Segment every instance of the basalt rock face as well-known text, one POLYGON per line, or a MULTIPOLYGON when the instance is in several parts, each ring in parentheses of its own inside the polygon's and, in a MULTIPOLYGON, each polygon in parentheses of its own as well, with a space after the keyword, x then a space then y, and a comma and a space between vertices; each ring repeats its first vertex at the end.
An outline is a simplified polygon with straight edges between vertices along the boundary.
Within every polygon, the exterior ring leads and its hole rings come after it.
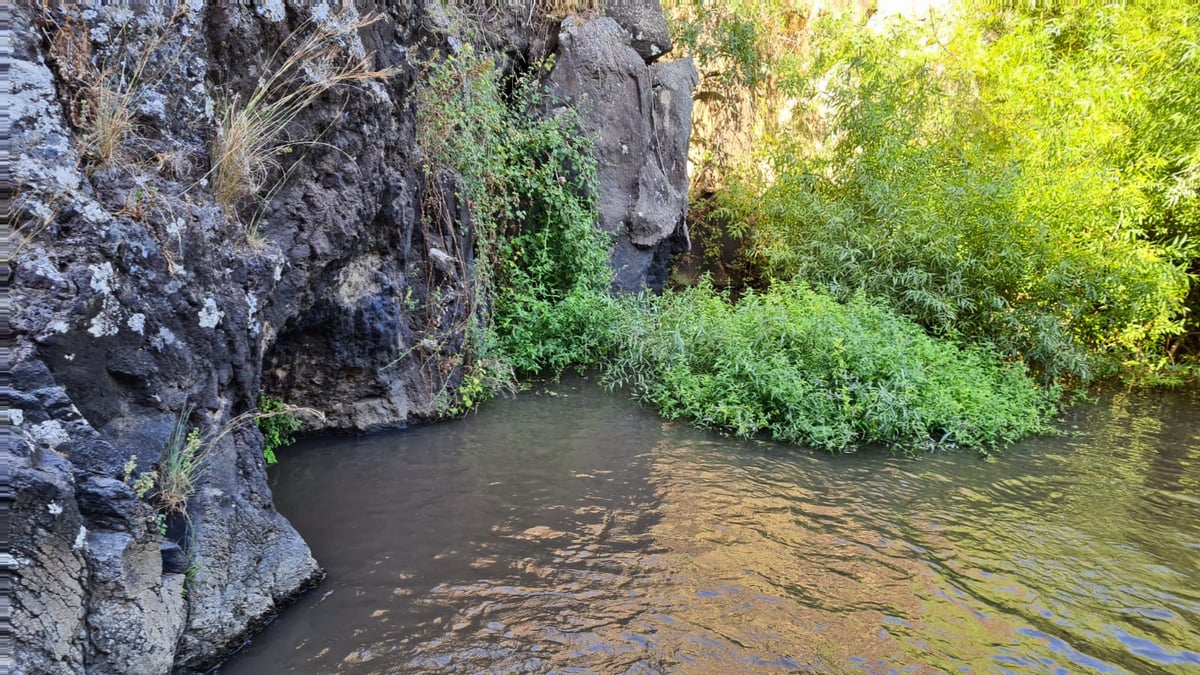
MULTIPOLYGON (((11 543, 14 562, 15 673, 150 673, 202 670, 214 664, 322 574, 304 541, 272 504, 258 431, 252 423, 229 425, 265 392, 326 414, 313 428, 361 432, 433 419, 461 378, 460 356, 478 301, 470 283, 474 244, 468 207, 456 201, 455 175, 423 173, 414 127, 413 95, 422 50, 455 48, 420 0, 376 2, 380 19, 343 37, 345 52, 395 74, 327 92, 287 127, 293 151, 278 158, 286 173, 275 189, 231 214, 214 203, 207 153, 223 102, 245 99, 289 34, 299 26, 349 19, 320 2, 210 3, 142 3, 136 11, 105 3, 69 11, 59 3, 18 3, 12 11, 12 177, 20 187, 24 241, 7 273, 14 312, 6 329, 8 417, 0 428, 11 442, 11 543), (107 164, 83 157, 78 113, 90 67, 138 67, 137 55, 150 51, 134 95, 135 138, 107 164), (186 515, 162 518, 136 488, 136 478, 151 471, 179 422, 213 438, 186 515), (443 230, 420 215, 433 199, 455 226, 443 230)), ((648 64, 632 47, 636 34, 605 18, 586 21, 611 28, 608 71, 636 72, 637 91, 616 86, 585 119, 606 176, 598 197, 610 207, 600 223, 617 234, 618 288, 660 285, 666 258, 686 237, 683 221, 689 64, 648 64), (643 152, 639 162, 605 165, 604 161, 643 152), (615 180, 617 169, 633 171, 628 182, 615 180), (626 139, 627 153, 604 139, 626 139)), ((513 12, 496 48, 512 63, 532 61, 535 47, 552 43, 513 12)), ((565 62, 601 67, 571 56, 585 38, 559 39, 565 62)), ((568 64, 558 64, 554 78, 568 78, 568 64)))
POLYGON ((631 32, 610 17, 569 17, 562 23, 554 68, 549 82, 558 99, 569 103, 578 111, 585 131, 595 139, 594 152, 598 161, 598 206, 600 227, 615 236, 613 258, 614 288, 621 291, 662 290, 671 257, 690 247, 685 220, 688 182, 686 160, 691 124, 692 92, 699 79, 691 59, 649 64, 635 48, 631 32))

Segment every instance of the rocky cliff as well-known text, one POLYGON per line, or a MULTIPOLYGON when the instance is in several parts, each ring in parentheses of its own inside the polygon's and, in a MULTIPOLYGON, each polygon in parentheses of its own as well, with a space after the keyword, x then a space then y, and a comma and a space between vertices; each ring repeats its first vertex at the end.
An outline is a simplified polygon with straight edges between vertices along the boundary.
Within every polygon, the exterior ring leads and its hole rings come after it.
POLYGON ((657 0, 615 4, 608 16, 547 17, 542 5, 381 0, 340 9, 322 1, 72 3, 27 1, 1 8, 10 31, 11 151, 5 185, 16 186, 15 233, 10 232, 7 269, 12 311, 5 314, 6 415, 16 672, 25 673, 149 673, 202 670, 214 664, 322 574, 303 540, 273 507, 256 426, 238 422, 264 392, 325 412, 313 429, 361 432, 438 418, 444 394, 456 387, 474 290, 456 282, 473 264, 469 205, 455 203, 452 177, 423 170, 414 130, 413 88, 420 85, 416 63, 459 48, 465 33, 514 69, 557 52, 548 83, 579 111, 600 163, 600 225, 614 234, 614 288, 661 287, 671 255, 686 245, 686 147, 695 74, 689 62, 655 62, 671 48, 657 0), (338 35, 339 50, 385 74, 324 92, 285 126, 290 143, 273 161, 271 185, 231 207, 214 199, 211 149, 223 106, 249 99, 303 31, 369 15, 375 19, 338 35), (205 459, 184 514, 163 515, 135 479, 157 469, 176 429, 202 429, 205 459), (115 87, 131 112, 128 138, 102 162, 86 128, 108 101, 97 92, 115 87), (441 229, 420 217, 426 200, 443 199, 453 227, 441 229), (486 36, 466 29, 484 22, 486 36))

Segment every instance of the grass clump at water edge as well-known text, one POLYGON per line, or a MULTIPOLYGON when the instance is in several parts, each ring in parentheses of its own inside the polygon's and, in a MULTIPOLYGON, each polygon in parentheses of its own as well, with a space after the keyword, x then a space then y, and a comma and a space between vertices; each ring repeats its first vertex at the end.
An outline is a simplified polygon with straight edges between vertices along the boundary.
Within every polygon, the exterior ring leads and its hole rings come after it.
POLYGON ((656 405, 665 417, 688 419, 700 427, 724 430, 743 437, 766 434, 779 441, 807 445, 831 451, 847 451, 864 444, 877 444, 908 452, 967 446, 984 451, 1048 430, 1059 392, 1037 386, 1020 363, 1006 363, 986 349, 962 347, 927 335, 918 325, 860 294, 844 305, 799 283, 778 284, 762 294, 751 292, 735 303, 704 282, 694 288, 660 297, 624 300, 619 324, 610 333, 615 339, 612 359, 603 366, 607 383, 628 386, 637 398, 656 405))

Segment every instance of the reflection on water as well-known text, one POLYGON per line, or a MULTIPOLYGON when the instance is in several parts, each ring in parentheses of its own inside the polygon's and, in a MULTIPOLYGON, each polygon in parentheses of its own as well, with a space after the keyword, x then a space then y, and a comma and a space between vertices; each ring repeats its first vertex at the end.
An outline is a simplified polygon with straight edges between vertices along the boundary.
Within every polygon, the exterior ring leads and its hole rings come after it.
POLYGON ((307 539, 330 576, 222 669, 222 673, 375 673, 445 671, 665 672, 824 671, 1193 672, 1200 668, 1200 424, 1195 393, 1144 396, 1118 392, 1073 412, 1067 423, 1086 434, 1028 442, 989 462, 967 454, 906 459, 871 452, 835 457, 713 436, 670 423, 582 381, 558 386, 559 396, 531 395, 492 404, 467 421, 354 440, 309 442, 288 451, 273 477, 277 504, 307 539))

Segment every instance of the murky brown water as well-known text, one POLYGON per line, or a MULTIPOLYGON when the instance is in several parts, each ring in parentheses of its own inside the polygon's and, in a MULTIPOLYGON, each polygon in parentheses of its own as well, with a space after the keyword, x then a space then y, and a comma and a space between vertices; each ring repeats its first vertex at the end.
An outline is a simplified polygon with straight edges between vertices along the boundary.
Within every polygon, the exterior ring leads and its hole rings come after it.
POLYGON ((1066 422, 1086 435, 1029 441, 988 462, 966 453, 904 460, 873 451, 839 457, 723 438, 659 420, 653 413, 578 380, 555 387, 560 396, 532 395, 495 402, 465 421, 352 440, 308 442, 284 451, 272 477, 277 504, 306 538, 330 576, 221 669, 221 673, 582 672, 722 672, 818 670, 824 672, 1200 672, 1200 394, 1143 394, 1116 393, 1074 411, 1066 422))

